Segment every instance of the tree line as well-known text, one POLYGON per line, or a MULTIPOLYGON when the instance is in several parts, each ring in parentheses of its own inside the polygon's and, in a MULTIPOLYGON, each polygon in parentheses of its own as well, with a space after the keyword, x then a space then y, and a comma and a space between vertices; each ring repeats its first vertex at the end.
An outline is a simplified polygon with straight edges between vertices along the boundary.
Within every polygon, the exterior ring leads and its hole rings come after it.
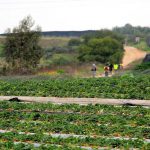
POLYGON ((135 38, 138 37, 139 37, 146 42, 149 47, 150 47, 150 27, 133 26, 130 24, 126 24, 125 26, 121 27, 117 27, 113 28, 113 29, 112 31, 122 35, 126 38, 129 43, 132 42, 130 43, 135 43, 135 38))

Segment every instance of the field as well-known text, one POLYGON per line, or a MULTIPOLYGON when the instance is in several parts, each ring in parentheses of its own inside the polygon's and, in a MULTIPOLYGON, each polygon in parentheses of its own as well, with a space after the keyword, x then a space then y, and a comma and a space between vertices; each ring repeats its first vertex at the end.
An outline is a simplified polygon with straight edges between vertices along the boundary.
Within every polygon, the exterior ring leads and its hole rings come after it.
MULTIPOLYGON (((66 46, 68 42, 71 38, 72 37, 41 37, 41 40, 39 41, 39 45, 43 47, 41 48, 46 48, 56 46, 66 46)), ((4 44, 5 40, 5 37, 0 37, 0 44, 4 44)))
POLYGON ((51 47, 58 46, 62 47, 67 45, 69 40, 72 38, 68 37, 42 37, 40 41, 39 40, 39 45, 43 47, 43 48, 47 48, 51 47))
POLYGON ((3 149, 7 148, 10 149, 28 148, 37 147, 40 149, 50 149, 54 150, 61 149, 69 150, 88 149, 111 149, 115 148, 124 149, 141 149, 146 150, 150 149, 150 130, 149 126, 150 118, 150 109, 142 107, 129 107, 125 106, 121 107, 101 105, 92 105, 82 106, 73 104, 67 105, 55 105, 50 103, 46 104, 34 103, 28 103, 8 102, 0 101, 0 148, 3 149))
MULTIPOLYGON (((49 103, 27 103, 4 101, 0 101, 0 149, 12 149, 19 150, 23 149, 58 150, 79 150, 83 149, 88 150, 103 150, 107 149, 148 150, 150 149, 150 111, 149 107, 122 105, 124 106, 94 105, 90 104, 85 106, 76 104, 70 104, 56 105, 49 103)), ((35 75, 27 76, 6 76, 0 77, 0 96, 27 96, 62 97, 66 99, 69 98, 94 98, 102 98, 117 99, 134 99, 147 100, 146 102, 150 100, 150 75, 129 75, 125 74, 126 70, 116 73, 116 76, 110 78, 89 78, 91 75, 91 63, 82 64, 77 61, 77 51, 71 51, 67 45, 70 38, 52 37, 44 37, 40 42, 41 46, 50 53, 50 58, 47 53, 41 60, 41 68, 35 75), (65 48, 67 47, 67 51, 61 51, 65 48), (58 49, 62 48, 60 52, 58 49)), ((125 67, 131 63, 135 66, 133 62, 136 60, 135 64, 139 63, 134 52, 133 53, 133 59, 128 62, 129 55, 126 59, 126 65, 125 67)), ((98 63, 97 77, 103 72, 103 66, 98 63)), ((2 58, 3 41, 5 39, 0 39, 2 42, 0 45, 0 55, 2 58)), ((5 60, 1 59, 1 63, 5 60)))
POLYGON ((41 75, 41 78, 22 79, 18 79, 4 78, 0 80, 0 95, 11 96, 11 95, 22 96, 38 96, 59 97, 72 97, 99 98, 113 98, 120 99, 118 98, 125 99, 141 99, 150 100, 150 77, 149 75, 143 76, 145 75, 141 76, 124 76, 120 77, 104 78, 68 78, 64 79, 45 77, 45 80, 41 75))

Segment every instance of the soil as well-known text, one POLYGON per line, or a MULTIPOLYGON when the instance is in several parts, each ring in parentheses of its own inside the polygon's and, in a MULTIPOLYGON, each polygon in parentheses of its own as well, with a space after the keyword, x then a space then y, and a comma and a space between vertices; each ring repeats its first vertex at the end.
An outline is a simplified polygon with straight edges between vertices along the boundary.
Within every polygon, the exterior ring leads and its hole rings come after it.
POLYGON ((129 64, 135 61, 140 59, 144 59, 145 55, 146 57, 146 52, 143 51, 133 47, 126 46, 124 47, 125 51, 125 54, 123 60, 123 65, 125 68, 129 66, 129 64))

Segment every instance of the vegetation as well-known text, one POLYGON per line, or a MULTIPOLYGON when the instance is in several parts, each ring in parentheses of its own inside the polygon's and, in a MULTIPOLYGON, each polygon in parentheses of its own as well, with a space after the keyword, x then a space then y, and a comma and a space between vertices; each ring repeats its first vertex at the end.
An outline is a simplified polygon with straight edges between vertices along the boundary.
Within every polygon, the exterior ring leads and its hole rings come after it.
POLYGON ((136 66, 135 69, 135 70, 139 71, 143 71, 149 69, 150 69, 150 62, 146 62, 148 63, 142 63, 136 66))
POLYGON ((119 63, 122 61, 123 51, 122 37, 121 37, 114 33, 108 30, 102 30, 98 32, 97 32, 94 34, 87 35, 84 37, 84 41, 79 48, 79 57, 78 57, 80 61, 85 61, 83 62, 89 61, 87 62, 94 61, 92 62, 96 61, 102 63, 106 63, 110 62, 115 63, 119 63))
POLYGON ((108 98, 135 99, 145 99, 149 100, 150 98, 150 76, 146 75, 148 76, 127 76, 108 78, 86 79, 70 79, 38 80, 6 80, 1 80, 0 83, 0 95, 6 95, 35 96, 39 96, 70 97, 90 97, 88 98, 95 97, 108 98))
POLYGON ((150 50, 150 28, 148 27, 141 27, 139 26, 135 27, 129 24, 124 25, 126 26, 121 27, 117 27, 113 28, 113 31, 122 35, 126 38, 126 44, 135 46, 136 47, 143 50, 148 51, 150 50), (137 37, 139 37, 139 40, 136 40, 137 37))
POLYGON ((93 33, 97 31, 91 30, 86 30, 84 31, 52 31, 42 32, 42 35, 45 36, 60 37, 80 37, 86 34, 93 33))
POLYGON ((145 41, 140 41, 139 43, 132 45, 135 47, 142 50, 146 51, 150 51, 150 47, 147 45, 145 41))
POLYGON ((0 102, 0 129, 1 127, 0 136, 1 140, 0 143, 0 147, 5 148, 16 148, 20 147, 24 148, 31 147, 33 150, 35 146, 41 148, 48 149, 56 149, 56 150, 60 148, 68 150, 72 150, 85 149, 89 148, 96 149, 104 147, 108 149, 129 149, 133 148, 144 149, 149 149, 150 146, 149 141, 145 140, 150 138, 149 131, 149 124, 148 124, 150 117, 149 118, 150 113, 149 109, 138 106, 139 107, 131 107, 125 106, 119 107, 104 105, 91 105, 83 106, 75 104, 55 105, 50 103, 46 104, 34 103, 5 102, 0 102))
POLYGON ((119 33, 123 35, 125 35, 131 40, 135 40, 133 39, 137 36, 144 38, 148 35, 150 34, 150 28, 149 27, 145 27, 137 26, 135 27, 130 24, 126 24, 125 26, 121 27, 117 27, 113 28, 113 31, 119 33))
POLYGON ((56 47, 62 47, 62 48, 67 46, 68 45, 68 41, 72 38, 68 37, 46 37, 42 36, 39 40, 39 45, 44 49, 46 49, 56 47))
POLYGON ((0 58, 3 57, 4 57, 4 45, 2 44, 0 44, 0 58))
POLYGON ((19 26, 14 28, 12 32, 9 29, 8 31, 5 44, 4 51, 6 59, 6 60, 9 64, 9 67, 16 70, 16 69, 20 71, 18 72, 22 72, 30 70, 36 68, 39 61, 42 56, 42 50, 40 46, 38 44, 40 36, 40 27, 35 27, 37 28, 33 30, 32 28, 34 25, 34 23, 31 17, 29 16, 28 16, 22 20, 19 25, 19 26))
POLYGON ((131 44, 132 46, 137 48, 141 50, 148 51, 146 52, 150 51, 150 48, 144 40, 141 40, 139 43, 135 44, 131 44))
MULTIPOLYGON (((49 71, 50 72, 56 72, 62 69, 64 73, 68 73, 74 76, 87 77, 91 76, 91 63, 96 63, 98 70, 98 75, 103 74, 103 65, 109 62, 114 63, 120 63, 124 52, 123 49, 124 38, 128 38, 128 42, 133 46, 145 50, 149 51, 149 45, 148 47, 149 39, 149 34, 145 34, 148 29, 140 27, 134 27, 128 24, 123 27, 117 27, 113 29, 113 32, 109 30, 92 31, 81 33, 82 37, 74 36, 66 36, 70 34, 69 33, 62 32, 63 36, 56 36, 62 33, 57 32, 55 37, 50 37, 46 36, 39 39, 38 43, 42 48, 42 53, 43 55, 37 63, 39 64, 34 67, 28 64, 24 67, 20 67, 21 68, 23 73, 28 72, 26 66, 30 66, 30 70, 34 71, 36 66, 38 67, 36 74, 40 74, 39 72, 50 75, 49 71), (135 37, 139 34, 137 34, 140 30, 140 42, 135 43, 135 37), (131 35, 134 35, 134 38, 130 39, 131 35)), ((4 53, 2 52, 4 41, 5 43, 5 38, 0 36, 0 74, 7 75, 11 74, 15 74, 18 72, 16 71, 6 73, 6 69, 9 65, 5 62, 4 53)), ((19 66, 15 63, 16 64, 15 69, 18 66, 19 71, 19 66)), ((8 68, 12 68, 11 66, 8 68)))
POLYGON ((76 38, 72 39, 68 42, 69 47, 70 46, 79 46, 81 44, 81 40, 76 38))

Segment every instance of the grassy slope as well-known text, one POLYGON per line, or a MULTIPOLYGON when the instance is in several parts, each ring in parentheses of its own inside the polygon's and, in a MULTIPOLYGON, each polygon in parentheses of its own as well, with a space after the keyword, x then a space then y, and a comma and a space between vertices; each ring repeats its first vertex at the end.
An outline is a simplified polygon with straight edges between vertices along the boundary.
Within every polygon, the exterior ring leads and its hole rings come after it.
MULTIPOLYGON (((41 39, 39 43, 41 47, 42 46, 44 48, 46 48, 54 46, 66 46, 68 42, 71 38, 67 37, 41 37, 41 39)), ((3 45, 5 41, 5 37, 0 37, 0 46, 2 43, 3 45)))
POLYGON ((42 37, 39 43, 43 48, 46 48, 55 46, 59 47, 57 46, 65 46, 69 43, 67 42, 72 38, 66 37, 42 37))
POLYGON ((148 47, 145 41, 143 41, 139 42, 141 43, 135 44, 132 46, 145 51, 150 52, 150 47, 148 47))

